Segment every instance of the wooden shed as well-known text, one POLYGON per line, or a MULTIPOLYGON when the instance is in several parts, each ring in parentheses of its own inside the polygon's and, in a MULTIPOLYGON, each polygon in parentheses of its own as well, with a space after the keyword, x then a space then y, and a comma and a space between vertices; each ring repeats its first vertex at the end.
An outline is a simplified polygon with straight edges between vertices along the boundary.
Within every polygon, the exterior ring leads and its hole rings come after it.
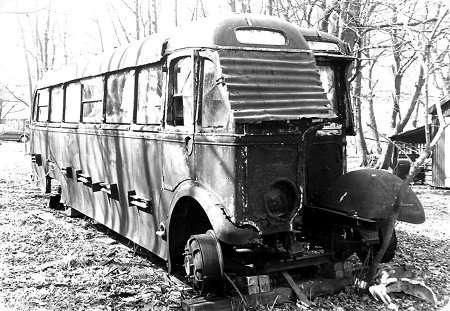
MULTIPOLYGON (((392 140, 396 142, 396 148, 394 150, 395 167, 394 174, 403 179, 406 178, 411 166, 412 162, 416 160, 423 149, 426 141, 425 138, 424 126, 409 130, 390 137, 392 140)), ((424 167, 419 172, 415 177, 413 181, 416 182, 431 184, 432 183, 431 168, 431 163, 426 163, 424 167)))
MULTIPOLYGON (((450 126, 447 126, 442 137, 438 142, 433 153, 432 160, 432 185, 436 187, 441 187, 450 188, 450 126)), ((441 100, 441 105, 446 124, 450 124, 450 94, 441 100)), ((436 133, 439 124, 436 113, 436 107, 433 107, 429 110, 433 117, 432 122, 432 135, 436 133)))
MULTIPOLYGON (((438 142, 433 152, 431 168, 432 173, 430 179, 427 178, 431 185, 437 187, 450 188, 450 126, 447 126, 443 135, 438 142)), ((418 128, 400 133, 391 137, 392 140, 403 143, 414 144, 418 149, 425 144, 425 127, 423 126, 418 128)), ((440 102, 445 120, 446 124, 450 123, 450 94, 441 100, 440 102)), ((430 129, 432 138, 436 134, 439 124, 435 106, 430 108, 430 113, 432 116, 432 121, 430 129)), ((398 163, 402 163, 401 154, 398 155, 398 163)), ((411 159, 414 160, 417 156, 416 154, 412 154, 411 159)))

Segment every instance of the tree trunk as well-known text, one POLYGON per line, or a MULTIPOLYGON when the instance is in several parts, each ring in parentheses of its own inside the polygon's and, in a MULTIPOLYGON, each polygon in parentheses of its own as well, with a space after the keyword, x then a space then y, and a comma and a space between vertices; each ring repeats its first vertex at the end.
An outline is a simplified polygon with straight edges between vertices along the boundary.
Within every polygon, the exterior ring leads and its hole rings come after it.
POLYGON ((267 11, 268 15, 273 16, 273 1, 275 0, 268 0, 266 8, 267 8, 267 11))
POLYGON ((178 26, 178 0, 174 0, 174 18, 175 26, 178 26))
POLYGON ((99 36, 99 38, 101 50, 102 54, 104 51, 104 45, 102 31, 98 18, 95 18, 94 21, 96 24, 99 36))
POLYGON ((141 33, 140 26, 140 11, 139 0, 135 0, 135 12, 134 10, 135 15, 135 19, 136 35, 136 39, 139 40, 140 38, 140 31, 141 33))
POLYGON ((362 76, 360 73, 356 78, 354 83, 353 96, 355 119, 356 137, 360 158, 360 166, 365 167, 368 163, 368 150, 364 135, 363 127, 362 127, 361 104, 362 104, 361 99, 362 93, 361 95, 362 85, 362 76))
POLYGON ((22 40, 24 52, 24 56, 26 65, 27 73, 28 88, 30 104, 32 103, 33 97, 33 79, 31 71, 30 63, 28 55, 28 51, 25 38, 25 34, 22 23, 19 20, 19 23, 21 31, 22 40))
POLYGON ((369 112, 370 128, 376 144, 376 151, 378 155, 380 155, 382 151, 382 149, 380 143, 379 133, 378 131, 376 119, 374 111, 374 101, 373 99, 375 95, 374 94, 375 83, 373 83, 373 70, 375 63, 376 65, 376 60, 374 60, 371 65, 369 69, 368 80, 368 86, 369 92, 368 97, 369 95, 368 104, 369 112))
MULTIPOLYGON (((416 83, 415 90, 410 102, 409 106, 405 115, 400 122, 394 126, 390 134, 390 136, 397 134, 402 132, 410 119, 415 107, 418 103, 418 100, 425 82, 424 75, 424 69, 422 64, 419 69, 418 79, 416 83)), ((392 144, 393 143, 389 143, 383 152, 376 166, 377 168, 381 169, 385 169, 392 168, 392 157, 394 148, 392 144)), ((393 113, 392 111, 392 116, 394 116, 396 108, 395 104, 393 113)), ((394 119, 390 120, 395 124, 394 119)), ((401 91, 396 89, 396 93, 401 91)))
POLYGON ((228 0, 228 3, 230 7, 232 13, 236 13, 236 0, 228 0))
POLYGON ((158 31, 158 18, 157 5, 156 1, 158 0, 152 0, 153 12, 153 21, 154 29, 154 33, 157 33, 158 31))

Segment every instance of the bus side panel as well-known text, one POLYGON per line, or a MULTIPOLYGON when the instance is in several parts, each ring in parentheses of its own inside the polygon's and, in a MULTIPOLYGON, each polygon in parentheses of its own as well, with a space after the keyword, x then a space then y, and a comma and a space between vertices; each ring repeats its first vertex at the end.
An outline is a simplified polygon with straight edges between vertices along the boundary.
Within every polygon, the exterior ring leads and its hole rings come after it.
POLYGON ((79 193, 78 188, 79 186, 76 180, 76 175, 75 171, 81 168, 79 153, 79 135, 77 135, 76 130, 71 129, 67 129, 60 139, 64 139, 64 142, 61 146, 61 150, 62 154, 61 159, 61 163, 59 163, 59 169, 70 169, 72 173, 67 176, 61 175, 61 180, 60 178, 62 188, 61 199, 61 203, 65 204, 76 209, 81 209, 83 200, 79 193))
POLYGON ((41 190, 45 192, 46 190, 46 174, 48 171, 48 165, 47 158, 48 154, 47 149, 47 142, 48 136, 47 129, 44 127, 34 125, 31 133, 30 148, 30 153, 36 157, 36 162, 32 162, 32 169, 33 179, 41 190))
POLYGON ((98 182, 97 177, 99 175, 98 170, 92 163, 98 155, 98 148, 94 148, 94 144, 92 141, 95 137, 85 130, 87 129, 79 129, 75 134, 74 143, 68 151, 68 157, 69 161, 73 166, 73 177, 69 187, 71 207, 92 218, 104 224, 105 224, 104 218, 101 216, 104 214, 102 210, 98 211, 96 209, 104 208, 97 202, 95 202, 95 197, 91 187, 79 180, 79 174, 82 174, 91 178, 92 183, 98 182))
MULTIPOLYGON (((236 167, 235 157, 236 147, 218 144, 214 144, 208 143, 206 138, 202 138, 201 136, 197 136, 196 139, 195 152, 197 172, 197 178, 200 183, 206 185, 215 190, 216 194, 222 199, 229 215, 233 216, 235 212, 236 199, 235 188, 236 167)), ((209 220, 214 222, 214 219, 209 220)))
MULTIPOLYGON (((103 192, 103 215, 98 215, 104 218, 104 224, 115 231, 135 242, 139 239, 139 211, 128 206, 128 193, 133 187, 132 158, 132 138, 111 134, 102 137, 103 144, 97 144, 97 152, 102 155, 100 171, 105 172, 102 182, 110 184, 116 184, 118 189, 119 196, 119 200, 111 199, 103 192)), ((101 191, 97 194, 100 196, 101 191)))
MULTIPOLYGON (((55 128, 48 131, 48 156, 49 176, 54 179, 58 181, 61 187, 61 198, 60 202, 67 204, 68 186, 69 181, 66 177, 62 172, 62 169, 66 167, 65 164, 65 155, 72 151, 68 146, 68 139, 69 135, 66 129, 55 128)), ((57 190, 54 187, 52 190, 53 191, 57 190)), ((55 186, 54 182, 52 186, 55 186)))
POLYGON ((127 196, 132 184, 131 173, 132 162, 131 151, 131 139, 114 135, 101 135, 92 131, 82 130, 66 137, 70 147, 64 162, 73 169, 73 178, 67 179, 68 197, 66 201, 68 205, 133 241, 138 240, 138 211, 129 208, 127 196), (113 198, 101 191, 94 191, 92 186, 77 180, 77 171, 86 176, 90 177, 93 185, 101 182, 118 185, 118 197, 113 198))
POLYGON ((138 197, 147 200, 151 200, 149 207, 145 209, 134 206, 128 207, 138 212, 139 218, 139 235, 136 242, 157 255, 162 258, 167 258, 167 244, 163 237, 155 234, 160 228, 160 222, 167 218, 169 204, 164 205, 165 209, 162 207, 160 197, 162 186, 162 170, 161 143, 151 133, 149 138, 140 138, 134 139, 132 143, 133 172, 133 187, 129 189, 134 191, 138 197))
POLYGON ((48 175, 52 178, 59 180, 61 178, 60 173, 60 167, 62 160, 62 156, 64 145, 64 137, 67 136, 62 133, 60 128, 54 128, 48 127, 48 135, 47 140, 48 142, 47 149, 48 147, 47 160, 49 168, 49 173, 48 175))
POLYGON ((187 141, 192 141, 192 136, 187 133, 173 133, 169 134, 163 134, 162 143, 162 148, 163 162, 162 160, 163 170, 162 174, 164 182, 164 189, 171 191, 174 191, 177 186, 182 182, 186 180, 195 180, 196 176, 196 171, 194 158, 191 150, 188 150, 187 145, 187 141))

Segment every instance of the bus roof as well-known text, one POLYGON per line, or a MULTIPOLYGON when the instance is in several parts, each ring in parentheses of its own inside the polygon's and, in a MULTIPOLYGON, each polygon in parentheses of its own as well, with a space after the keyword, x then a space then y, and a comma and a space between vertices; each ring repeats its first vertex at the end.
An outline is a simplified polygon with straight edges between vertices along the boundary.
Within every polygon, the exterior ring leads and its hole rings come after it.
POLYGON ((94 76, 110 72, 157 62, 166 54, 185 48, 213 48, 224 47, 247 48, 271 48, 291 50, 309 50, 308 44, 299 31, 297 27, 279 18, 261 15, 241 14, 235 14, 218 19, 209 18, 191 23, 177 28, 171 34, 155 34, 141 40, 119 47, 108 53, 92 57, 76 65, 70 66, 58 72, 49 72, 38 82, 37 89, 87 77, 94 76), (284 37, 284 44, 274 44, 262 38, 263 42, 257 42, 258 34, 250 31, 263 31, 284 37), (246 38, 238 39, 237 32, 249 30, 246 38), (251 42, 246 42, 249 33, 251 42))
POLYGON ((299 28, 301 34, 307 41, 311 49, 316 52, 324 52, 339 53, 345 55, 350 55, 350 52, 345 42, 334 36, 328 33, 309 28, 299 28), (322 43, 320 44, 314 44, 316 43, 322 43))

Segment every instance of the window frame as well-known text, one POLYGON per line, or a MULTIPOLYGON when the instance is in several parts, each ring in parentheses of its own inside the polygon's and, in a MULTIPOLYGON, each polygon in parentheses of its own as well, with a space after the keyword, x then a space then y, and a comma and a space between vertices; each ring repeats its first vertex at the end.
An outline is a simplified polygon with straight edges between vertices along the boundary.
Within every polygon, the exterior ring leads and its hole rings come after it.
MULTIPOLYGON (((136 85, 135 83, 136 91, 135 102, 133 123, 137 126, 146 127, 161 127, 165 121, 165 115, 167 92, 167 79, 168 77, 167 70, 164 70, 164 63, 160 62, 147 65, 136 69, 136 85), (138 120, 139 109, 140 105, 140 83, 140 79, 142 72, 141 71, 155 69, 155 72, 161 73, 161 84, 160 109, 158 118, 158 122, 153 123, 143 122, 138 120)), ((153 107, 157 107, 154 104, 153 107)))
POLYGON ((51 102, 50 91, 50 87, 46 87, 38 90, 37 91, 37 95, 36 97, 37 99, 35 115, 35 120, 33 121, 43 124, 47 124, 49 121, 50 106, 51 102), (40 107, 47 107, 47 115, 45 120, 39 120, 40 115, 40 107), (46 91, 48 95, 47 96, 47 105, 40 105, 41 99, 41 95, 43 91, 46 91))
MULTIPOLYGON (((194 133, 196 126, 196 114, 198 98, 198 65, 197 63, 198 57, 195 57, 196 50, 192 50, 187 53, 185 51, 172 54, 170 58, 166 61, 169 65, 167 71, 168 71, 167 80, 167 91, 166 89, 167 98, 165 102, 163 122, 165 128, 178 132, 183 132, 194 133), (192 97, 192 103, 190 120, 192 123, 187 125, 183 117, 183 125, 174 125, 169 123, 169 108, 173 105, 176 79, 177 76, 174 73, 175 67, 182 59, 190 59, 190 63, 192 67, 192 91, 191 89, 192 97)), ((183 115, 184 117, 184 105, 183 107, 183 115)))
POLYGON ((332 108, 337 115, 339 114, 339 98, 338 96, 340 91, 337 79, 338 79, 337 74, 337 68, 334 64, 328 63, 318 63, 317 66, 319 70, 320 80, 322 84, 322 88, 323 88, 328 100, 330 101, 332 108), (324 85, 324 76, 321 72, 326 72, 327 74, 325 78, 327 79, 327 84, 328 85, 324 85), (328 92, 331 88, 334 92, 328 92), (332 96, 332 101, 330 98, 330 93, 332 96), (324 87, 327 86, 328 90, 324 87), (330 72, 331 74, 331 80, 330 77, 330 72))
POLYGON ((102 123, 106 125, 113 126, 115 125, 120 126, 134 124, 135 120, 137 96, 137 84, 136 84, 138 73, 138 68, 130 68, 126 69, 110 72, 104 75, 103 78, 104 89, 103 94, 103 118, 102 123), (109 96, 108 89, 108 83, 110 78, 118 75, 131 75, 125 79, 130 78, 133 84, 132 93, 131 114, 129 118, 129 122, 109 122, 108 119, 107 109, 109 96))
POLYGON ((211 53, 203 52, 200 55, 200 65, 199 86, 198 105, 196 115, 196 125, 199 131, 203 133, 216 132, 228 132, 231 120, 231 116, 232 112, 227 98, 223 98, 223 104, 228 104, 228 120, 226 124, 219 126, 211 125, 213 126, 205 126, 203 123, 204 104, 205 94, 204 95, 205 87, 205 62, 211 62, 214 66, 218 67, 220 73, 220 65, 218 65, 218 60, 211 53))
POLYGON ((335 95, 336 106, 332 108, 336 113, 339 120, 345 122, 341 124, 345 127, 347 133, 354 133, 354 121, 352 105, 351 103, 349 86, 347 80, 348 68, 348 59, 340 59, 333 56, 335 55, 325 55, 316 57, 316 62, 318 67, 323 66, 327 66, 333 69, 334 75, 334 82, 336 90, 335 95))
POLYGON ((77 124, 75 125, 82 123, 81 121, 82 107, 82 101, 81 103, 82 93, 81 80, 73 80, 75 81, 71 81, 64 83, 64 98, 63 119, 63 123, 66 125, 72 125, 77 124), (68 102, 67 89, 72 86, 78 84, 79 85, 78 102, 78 117, 76 121, 67 121, 67 112, 68 102))
POLYGON ((277 48, 287 46, 289 43, 289 39, 285 32, 279 29, 269 28, 267 27, 249 26, 235 28, 234 33, 236 40, 239 44, 255 46, 272 46, 277 48), (277 36, 273 36, 269 39, 263 38, 263 41, 257 41, 262 37, 260 36, 264 37, 264 32, 268 35, 272 34, 273 35, 279 35, 277 36), (283 43, 272 43, 279 38, 283 38, 283 43))
MULTIPOLYGON (((80 80, 81 86, 81 100, 80 119, 80 123, 85 124, 100 124, 105 123, 105 91, 106 93, 105 86, 105 75, 96 75, 98 76, 87 77, 80 80), (93 79, 97 79, 101 80, 101 91, 102 89, 101 99, 94 99, 84 100, 83 96, 84 88, 85 82, 91 80, 95 80, 93 79), (99 121, 86 121, 85 118, 84 113, 85 105, 89 104, 93 104, 91 103, 99 103, 97 104, 101 106, 101 113, 100 117, 101 117, 99 121)), ((97 115, 93 116, 96 117, 97 115)))
POLYGON ((57 125, 61 124, 63 122, 64 114, 64 100, 65 96, 64 94, 65 90, 64 88, 64 84, 59 84, 52 86, 49 90, 50 103, 48 121, 49 123, 57 125), (54 103, 53 92, 53 90, 60 88, 61 92, 61 101, 62 99, 60 111, 61 112, 59 120, 58 120, 53 121, 52 119, 54 103))

